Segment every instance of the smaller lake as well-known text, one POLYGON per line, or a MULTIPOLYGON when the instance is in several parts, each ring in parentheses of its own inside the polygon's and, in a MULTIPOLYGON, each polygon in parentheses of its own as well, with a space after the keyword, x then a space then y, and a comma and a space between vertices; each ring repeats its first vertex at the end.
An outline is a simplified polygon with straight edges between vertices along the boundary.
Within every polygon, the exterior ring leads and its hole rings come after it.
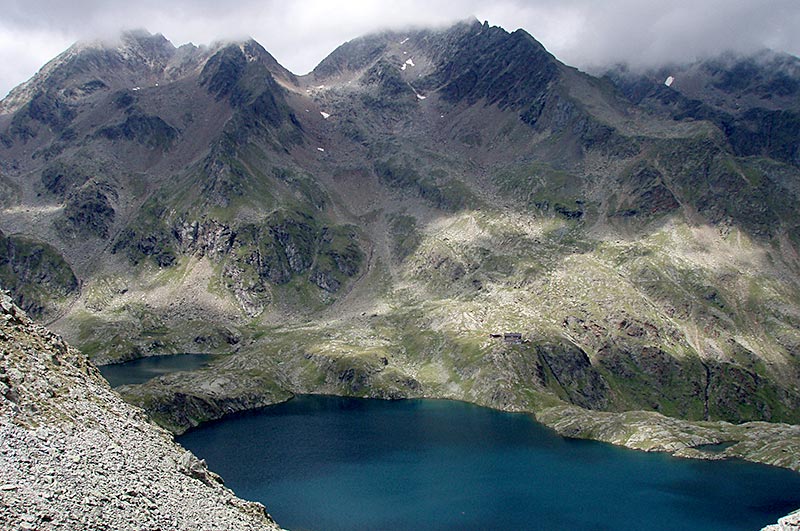
POLYGON ((174 355, 167 355, 147 357, 123 363, 98 366, 98 368, 105 379, 114 387, 130 384, 140 384, 159 376, 174 372, 195 370, 207 366, 216 356, 208 354, 178 354, 174 355))
POLYGON ((592 441, 564 439, 523 414, 506 413, 459 402, 436 400, 383 401, 323 396, 299 396, 285 403, 208 424, 179 437, 178 442, 208 462, 210 469, 220 474, 238 496, 262 502, 280 525, 293 531, 407 530, 454 531, 472 530, 611 531, 755 531, 800 507, 800 473, 737 460, 707 461, 674 458, 665 454, 639 452, 592 441))

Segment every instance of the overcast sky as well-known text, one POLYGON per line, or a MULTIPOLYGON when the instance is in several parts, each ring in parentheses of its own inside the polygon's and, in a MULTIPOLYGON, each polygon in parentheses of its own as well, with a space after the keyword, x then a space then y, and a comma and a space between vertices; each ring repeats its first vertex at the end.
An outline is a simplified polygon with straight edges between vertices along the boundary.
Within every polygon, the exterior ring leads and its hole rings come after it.
POLYGON ((184 43, 207 44, 217 40, 252 36, 294 73, 305 74, 338 45, 367 32, 413 25, 441 25, 473 16, 512 31, 521 27, 529 32, 562 61, 583 68, 619 62, 643 66, 670 61, 686 61, 727 50, 751 51, 766 47, 800 55, 800 0, 406 0, 399 2, 368 0, 335 1, 327 0, 138 0, 0 0, 0 97, 33 75, 44 63, 80 39, 114 35, 122 29, 144 28, 154 33, 162 33, 177 46, 184 43))

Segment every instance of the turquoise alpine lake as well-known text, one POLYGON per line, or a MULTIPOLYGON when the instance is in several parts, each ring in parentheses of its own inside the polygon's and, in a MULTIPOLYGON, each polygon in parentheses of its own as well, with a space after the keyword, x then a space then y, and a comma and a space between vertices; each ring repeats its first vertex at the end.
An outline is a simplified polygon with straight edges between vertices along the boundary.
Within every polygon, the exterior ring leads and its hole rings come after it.
POLYGON ((208 463, 210 469, 220 474, 238 496, 263 503, 281 526, 294 531, 383 530, 540 530, 755 531, 800 506, 800 473, 736 460, 710 461, 679 459, 664 454, 639 452, 592 441, 564 439, 523 414, 506 413, 455 401, 431 400, 386 401, 325 396, 299 396, 285 403, 210 423, 179 437, 178 441, 208 463))
POLYGON ((123 363, 105 365, 97 367, 112 387, 117 387, 122 385, 143 383, 155 377, 174 372, 195 370, 206 366, 215 356, 207 354, 177 354, 173 355, 164 355, 142 358, 123 363))

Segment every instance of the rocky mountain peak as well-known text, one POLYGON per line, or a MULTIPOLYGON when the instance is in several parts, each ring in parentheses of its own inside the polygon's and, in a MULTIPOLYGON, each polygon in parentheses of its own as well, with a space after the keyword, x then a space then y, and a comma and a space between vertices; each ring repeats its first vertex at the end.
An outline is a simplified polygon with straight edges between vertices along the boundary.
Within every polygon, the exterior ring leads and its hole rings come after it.
POLYGON ((690 99, 704 102, 723 112, 742 113, 754 108, 763 108, 773 110, 796 110, 800 108, 800 58, 784 53, 778 53, 771 50, 761 50, 755 53, 744 55, 728 52, 715 56, 681 64, 672 64, 642 71, 630 68, 626 65, 616 65, 604 73, 617 84, 629 98, 638 103, 655 94, 654 88, 661 88, 662 98, 670 92, 680 94, 690 99), (671 89, 667 93, 662 88, 671 89))
POLYGON ((446 28, 430 29, 409 28, 408 30, 392 30, 369 34, 348 41, 338 47, 318 64, 310 75, 317 81, 338 76, 350 76, 368 69, 381 59, 393 55, 407 55, 412 53, 434 55, 436 50, 444 48, 448 42, 471 33, 478 33, 483 26, 477 19, 471 18, 454 24, 446 28))
POLYGON ((116 48, 123 56, 129 59, 137 59, 154 66, 158 65, 163 68, 175 53, 176 49, 174 45, 160 33, 154 34, 150 34, 147 30, 141 29, 124 31, 120 37, 120 43, 116 48))
POLYGON ((113 39, 79 41, 48 63, 28 81, 12 90, 0 104, 0 115, 14 113, 38 95, 47 94, 54 98, 65 97, 69 100, 80 98, 100 90, 127 88, 140 85, 147 81, 161 78, 170 60, 175 55, 176 49, 162 34, 153 35, 145 30, 125 31, 113 39))
POLYGON ((522 105, 537 98, 550 82, 557 77, 560 62, 545 50, 543 46, 523 29, 510 33, 499 27, 473 24, 469 26, 459 26, 448 32, 441 45, 434 47, 434 53, 440 63, 436 76, 447 99, 457 101, 464 99, 473 103, 481 99, 504 106, 515 106, 522 105))
POLYGON ((297 84, 297 79, 295 75, 287 69, 282 66, 263 46, 252 38, 248 39, 239 43, 239 47, 249 62, 258 62, 264 65, 277 81, 284 85, 293 86, 297 84))
POLYGON ((727 53, 685 64, 669 65, 641 72, 617 66, 605 74, 632 103, 677 120, 689 119, 711 121, 725 133, 737 156, 767 156, 800 167, 800 59, 791 55, 763 50, 753 54, 746 55, 727 53))
POLYGON ((341 45, 318 65, 309 76, 313 85, 351 83, 364 76, 367 82, 373 79, 376 68, 392 64, 402 72, 404 80, 428 91, 440 90, 445 98, 453 102, 465 99, 471 104, 484 98, 488 103, 500 103, 505 106, 522 103, 528 96, 536 97, 556 76, 560 63, 536 40, 523 29, 510 33, 502 28, 471 18, 442 29, 413 29, 405 31, 390 31, 364 36, 341 45))

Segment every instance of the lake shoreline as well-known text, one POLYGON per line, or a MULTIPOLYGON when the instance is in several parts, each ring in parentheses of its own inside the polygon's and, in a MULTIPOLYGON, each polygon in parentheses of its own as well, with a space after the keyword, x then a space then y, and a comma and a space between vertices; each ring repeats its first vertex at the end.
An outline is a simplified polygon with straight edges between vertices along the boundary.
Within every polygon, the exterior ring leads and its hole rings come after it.
MULTIPOLYGON (((762 422, 750 422, 737 425, 722 421, 699 422, 682 420, 647 411, 610 412, 592 411, 563 403, 549 404, 538 409, 526 408, 512 402, 501 405, 487 400, 473 399, 436 393, 398 396, 384 394, 378 389, 357 398, 374 398, 386 400, 398 400, 424 398, 462 402, 505 412, 523 413, 565 438, 595 440, 627 448, 649 452, 663 452, 677 457, 704 460, 739 458, 747 461, 800 471, 800 426, 762 422), (696 447, 728 443, 722 451, 708 452, 696 447)), ((181 383, 182 377, 167 374, 145 385, 124 386, 116 389, 129 401, 143 407, 157 422, 177 436, 188 433, 200 426, 258 412, 262 408, 282 403, 304 394, 341 397, 355 397, 349 394, 318 390, 306 386, 298 392, 289 391, 268 380, 259 383, 247 378, 230 379, 239 387, 231 388, 205 371, 198 371, 202 375, 183 373, 184 377, 195 379, 181 383), (139 394, 144 387, 152 392, 148 396, 139 394)))
POLYGON ((636 450, 664 452, 680 457, 709 460, 735 458, 800 471, 800 426, 780 423, 754 422, 735 424, 723 421, 691 421, 669 417, 653 411, 606 412, 584 409, 547 396, 535 396, 527 401, 515 399, 493 400, 496 395, 475 394, 468 396, 443 389, 426 392, 420 389, 400 393, 380 388, 369 388, 359 394, 341 392, 340 387, 303 383, 298 380, 279 383, 269 377, 242 373, 238 369, 232 370, 229 365, 236 361, 235 357, 221 356, 207 369, 167 374, 140 385, 125 385, 116 389, 126 400, 145 409, 159 425, 178 435, 198 426, 241 412, 254 410, 286 401, 297 395, 309 394, 394 400, 421 398, 452 400, 473 404, 501 411, 525 413, 564 437, 596 440, 636 450), (702 446, 732 443, 721 451, 712 452, 703 451, 702 446))
MULTIPOLYGON (((281 514, 280 504, 297 497, 299 492, 330 492, 330 482, 358 489, 364 480, 369 483, 385 476, 387 467, 400 472, 402 478, 388 480, 388 485, 402 487, 402 496, 418 499, 414 480, 419 474, 426 475, 428 468, 452 453, 459 455, 469 446, 468 454, 480 456, 485 450, 492 449, 472 464, 445 466, 453 472, 435 474, 437 485, 429 488, 443 489, 458 499, 463 495, 459 487, 455 493, 448 490, 453 482, 463 485, 486 481, 485 505, 498 504, 500 498, 492 494, 499 472, 493 467, 504 466, 505 473, 520 474, 511 484, 525 483, 524 489, 544 489, 544 495, 560 499, 569 496, 552 494, 560 489, 582 489, 585 481, 604 492, 606 488, 619 488, 620 484, 633 485, 647 476, 657 483, 665 480, 664 491, 642 485, 618 496, 639 496, 648 503, 664 493, 674 493, 684 498, 704 497, 706 489, 726 489, 732 485, 743 485, 728 474, 750 474, 748 463, 732 461, 715 466, 693 465, 686 460, 624 452, 609 445, 564 438, 526 414, 510 414, 461 401, 420 399, 390 402, 331 395, 300 395, 293 399, 258 412, 248 412, 204 425, 177 439, 203 459, 208 457, 209 466, 226 478, 226 483, 244 498, 268 501, 276 519, 289 527, 329 529, 326 525, 298 521, 281 514), (529 431, 543 441, 546 457, 531 469, 518 453, 529 431), (687 479, 666 480, 672 470, 690 470, 710 486, 701 488, 687 479), (372 443, 385 452, 397 445, 397 452, 383 465, 375 465, 372 443), (578 467, 571 471, 541 469, 553 459, 565 460, 578 467), (612 464, 616 459, 636 464, 638 472, 631 472, 612 464), (244 452, 257 451, 277 461, 262 466, 258 458, 244 452), (342 467, 355 467, 341 479, 333 479, 342 467), (369 471, 364 479, 353 478, 354 471, 363 468, 369 471), (258 484, 268 482, 268 490, 259 495, 258 484), (473 479, 457 476, 462 473, 471 474, 474 468, 478 468, 473 479), (312 460, 307 469, 294 469, 308 459, 312 460), (408 451, 421 452, 419 456, 405 455, 408 451), (319 480, 309 479, 309 474, 321 476, 319 480), (502 453, 513 450, 515 458, 502 453), (529 485, 529 478, 542 477, 529 485), (646 472, 651 465, 656 467, 652 473, 646 472), (604 478, 600 486, 596 480, 599 476, 604 478), (324 428, 331 421, 331 432, 324 428), (432 459, 427 465, 417 462, 432 459), (282 422, 289 422, 292 426, 286 428, 282 422), (343 459, 343 465, 336 464, 337 459, 343 459), (587 452, 595 457, 582 457, 587 452), (261 441, 270 441, 266 446, 261 441)), ((676 526, 683 529, 757 529, 782 515, 765 514, 743 528, 734 517, 718 515, 720 526, 676 526)), ((797 476, 788 471, 775 469, 774 477, 790 478, 790 484, 776 479, 775 485, 796 493, 797 476)), ((605 517, 582 506, 576 513, 576 518, 591 519, 605 517)), ((723 510, 723 497, 705 509, 694 507, 694 514, 723 510)), ((311 497, 305 507, 316 507, 317 503, 340 506, 339 502, 311 497)), ((759 496, 774 496, 776 491, 752 484, 759 496)), ((372 485, 371 489, 378 491, 395 488, 372 485)), ((514 498, 503 486, 496 491, 514 498)), ((765 498, 751 507, 768 505, 765 498)), ((598 503, 597 495, 588 495, 594 505, 598 503)), ((795 507, 781 507, 781 512, 788 512, 795 507)), ((771 474, 767 468, 751 469, 771 474)), ((665 529, 660 522, 651 529, 665 529)), ((624 511, 631 511, 630 503, 625 503, 624 511)), ((434 522, 425 528, 439 529, 434 522)), ((640 520, 628 514, 629 521, 640 520)), ((460 521, 463 528, 474 528, 460 521)), ((448 504, 436 498, 436 504, 448 504)), ((369 501, 364 501, 365 507, 372 507, 369 501)), ((649 512, 643 519, 653 518, 649 512)), ((684 472, 675 472, 682 479, 684 472)), ((559 508, 558 513, 570 513, 559 508)), ((442 493, 442 500, 450 499, 442 493)))

